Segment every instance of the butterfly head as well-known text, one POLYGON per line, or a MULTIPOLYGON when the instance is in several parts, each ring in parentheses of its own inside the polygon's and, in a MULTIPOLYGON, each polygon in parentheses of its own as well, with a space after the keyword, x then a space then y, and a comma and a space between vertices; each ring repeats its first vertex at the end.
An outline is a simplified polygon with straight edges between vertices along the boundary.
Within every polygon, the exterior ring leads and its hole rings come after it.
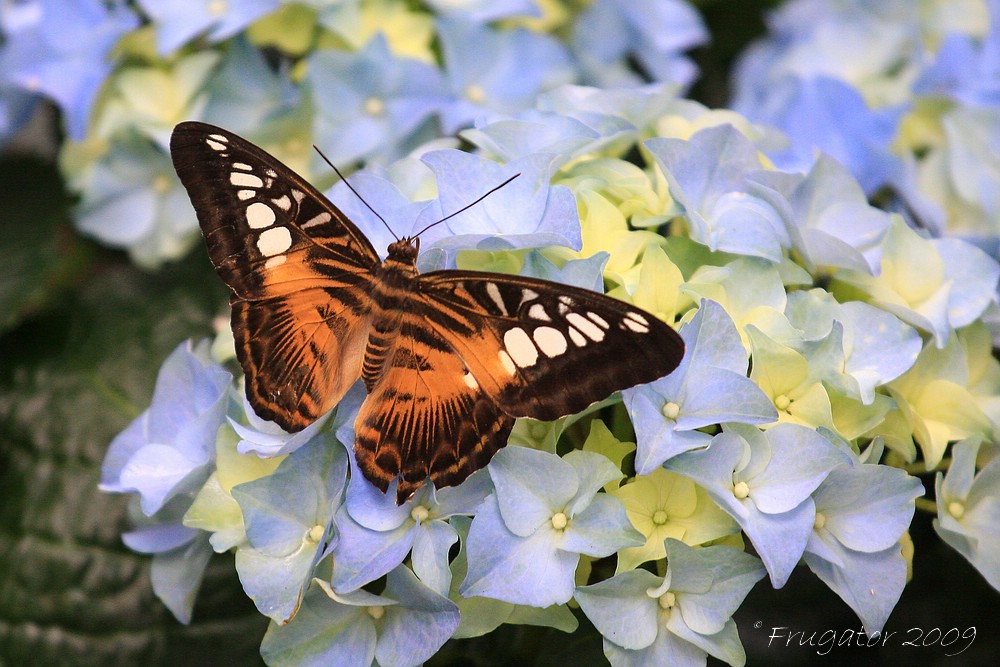
POLYGON ((410 265, 414 264, 419 253, 420 241, 419 237, 404 237, 390 244, 387 249, 388 257, 398 261, 410 265))

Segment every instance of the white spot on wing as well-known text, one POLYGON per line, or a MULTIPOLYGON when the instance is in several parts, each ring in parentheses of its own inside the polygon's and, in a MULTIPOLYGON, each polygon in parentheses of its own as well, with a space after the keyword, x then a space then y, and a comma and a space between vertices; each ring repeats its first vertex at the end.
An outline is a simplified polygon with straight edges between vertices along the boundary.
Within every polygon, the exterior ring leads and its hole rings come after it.
POLYGON ((508 316, 509 314, 507 310, 498 287, 495 283, 490 282, 486 284, 486 291, 491 300, 496 304, 503 316, 508 316))
POLYGON ((574 343, 578 347, 584 347, 587 343, 587 339, 576 329, 572 327, 568 329, 570 338, 574 343))
POLYGON ((645 317, 639 313, 634 311, 626 313, 626 318, 631 319, 640 324, 648 327, 649 323, 645 317))
POLYGON ((329 222, 332 218, 331 214, 327 212, 322 212, 301 225, 302 230, 329 222))
POLYGON ((518 328, 513 328, 504 333, 504 345, 508 354, 517 366, 521 368, 530 367, 536 363, 538 356, 538 351, 526 332, 522 329, 518 328))
POLYGON ((516 371, 516 366, 513 360, 507 352, 502 349, 499 353, 499 358, 503 367, 510 375, 514 375, 516 371))
POLYGON ((224 144, 228 143, 229 140, 227 136, 219 134, 211 134, 207 136, 211 139, 215 140, 224 144))
POLYGON ((528 311, 528 316, 533 319, 547 322, 551 322, 551 318, 547 314, 543 305, 539 303, 536 303, 531 306, 528 311))
POLYGON ((294 188, 291 192, 293 198, 297 203, 301 203, 301 202, 305 197, 305 193, 294 188))
POLYGON ((283 195, 280 197, 272 200, 272 202, 282 210, 286 212, 290 210, 291 206, 291 201, 287 195, 283 195))
POLYGON ((530 289, 522 289, 522 295, 521 300, 518 307, 526 302, 536 299, 539 295, 534 291, 530 289))
POLYGON ((239 190, 237 193, 238 198, 243 201, 253 198, 257 193, 253 190, 239 190))
POLYGON ((649 331, 648 321, 643 317, 637 313, 629 312, 622 321, 622 325, 628 329, 636 333, 648 333, 649 331))
POLYGON ((206 144, 211 148, 216 151, 220 152, 225 150, 226 148, 225 144, 219 142, 212 139, 206 139, 206 144))
POLYGON ((262 231, 257 240, 257 246, 259 251, 266 256, 274 256, 285 252, 291 247, 292 241, 290 233, 288 229, 284 227, 273 227, 262 231))
POLYGON ((269 258, 265 263, 265 269, 271 269, 284 264, 287 258, 284 254, 282 254, 269 258))
POLYGON ((592 340, 596 342, 601 342, 604 337, 604 331, 588 319, 575 312, 572 312, 566 315, 566 318, 569 323, 578 329, 585 335, 592 340))
POLYGON ((236 162, 231 165, 236 169, 249 172, 252 171, 251 165, 244 163, 236 162))
POLYGON ((534 340, 538 347, 545 355, 551 358, 563 354, 567 348, 567 343, 566 339, 560 331, 554 328, 542 326, 534 330, 533 335, 534 340))
POLYGON ((246 210, 246 217, 249 227, 255 229, 262 229, 271 226, 275 221, 276 217, 274 211, 267 205, 261 202, 254 202, 249 205, 246 210))
POLYGON ((604 329, 608 329, 610 324, 599 315, 593 312, 587 311, 587 317, 600 326, 604 329))
POLYGON ((479 385, 474 377, 471 372, 466 372, 463 378, 466 385, 471 389, 477 389, 479 385))
POLYGON ((263 181, 258 177, 252 174, 237 172, 232 172, 230 175, 230 183, 235 186, 242 187, 259 188, 263 186, 263 181))

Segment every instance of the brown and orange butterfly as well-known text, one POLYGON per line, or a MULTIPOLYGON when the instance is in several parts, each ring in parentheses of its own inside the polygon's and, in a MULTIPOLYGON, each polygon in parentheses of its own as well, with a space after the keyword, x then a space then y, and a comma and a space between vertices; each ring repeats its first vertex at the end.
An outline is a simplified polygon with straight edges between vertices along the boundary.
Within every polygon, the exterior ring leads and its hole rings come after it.
POLYGON ((198 122, 183 122, 171 134, 172 163, 193 202, 215 270, 231 289, 232 325, 239 360, 245 372, 247 398, 257 414, 292 432, 300 430, 334 407, 360 376, 368 392, 355 422, 357 463, 365 477, 384 492, 398 476, 397 503, 405 500, 429 477, 438 488, 458 484, 481 467, 506 443, 515 418, 555 419, 578 411, 618 390, 655 380, 678 367, 685 347, 673 329, 646 312, 598 293, 543 280, 485 272, 442 270, 419 275, 415 266, 419 245, 418 238, 404 238, 391 244, 383 262, 367 238, 327 198, 273 156, 229 131, 198 122))

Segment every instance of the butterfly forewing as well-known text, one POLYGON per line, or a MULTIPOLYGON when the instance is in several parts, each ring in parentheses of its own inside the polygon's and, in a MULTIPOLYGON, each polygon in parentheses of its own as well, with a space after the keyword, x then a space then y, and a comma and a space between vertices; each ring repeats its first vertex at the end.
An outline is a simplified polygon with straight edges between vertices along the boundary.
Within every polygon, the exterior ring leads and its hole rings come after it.
POLYGON ((684 347, 679 335, 670 327, 649 314, 626 303, 595 292, 537 279, 479 272, 439 271, 420 276, 421 293, 437 305, 426 310, 431 325, 461 356, 478 382, 507 415, 549 420, 576 413, 613 392, 657 379, 673 370, 680 363, 684 347))
POLYGON ((189 121, 176 127, 171 139, 171 153, 176 171, 192 199, 215 269, 232 290, 232 323, 238 358, 245 371, 247 397, 257 413, 289 430, 300 430, 335 405, 359 375, 369 322, 370 301, 367 294, 379 259, 368 240, 328 200, 286 166, 262 150, 224 129, 189 121))

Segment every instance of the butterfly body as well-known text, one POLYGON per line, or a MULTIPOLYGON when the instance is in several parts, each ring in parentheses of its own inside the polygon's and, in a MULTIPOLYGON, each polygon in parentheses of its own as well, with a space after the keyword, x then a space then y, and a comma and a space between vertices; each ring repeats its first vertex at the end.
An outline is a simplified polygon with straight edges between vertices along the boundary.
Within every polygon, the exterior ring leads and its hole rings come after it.
POLYGON ((416 268, 420 240, 404 238, 391 244, 383 261, 365 236, 324 196, 269 154, 230 132, 200 122, 178 124, 170 141, 174 165, 194 204, 215 269, 231 289, 232 323, 238 358, 246 374, 246 394, 256 413, 290 431, 300 430, 336 405, 358 377, 369 391, 355 422, 357 463, 366 478, 385 492, 395 479, 397 502, 402 502, 429 477, 437 487, 456 485, 485 464, 507 440, 516 417, 552 420, 578 411, 620 389, 654 380, 676 368, 683 354, 683 342, 670 327, 644 311, 596 292, 526 277, 471 271, 445 270, 420 274, 416 268))

